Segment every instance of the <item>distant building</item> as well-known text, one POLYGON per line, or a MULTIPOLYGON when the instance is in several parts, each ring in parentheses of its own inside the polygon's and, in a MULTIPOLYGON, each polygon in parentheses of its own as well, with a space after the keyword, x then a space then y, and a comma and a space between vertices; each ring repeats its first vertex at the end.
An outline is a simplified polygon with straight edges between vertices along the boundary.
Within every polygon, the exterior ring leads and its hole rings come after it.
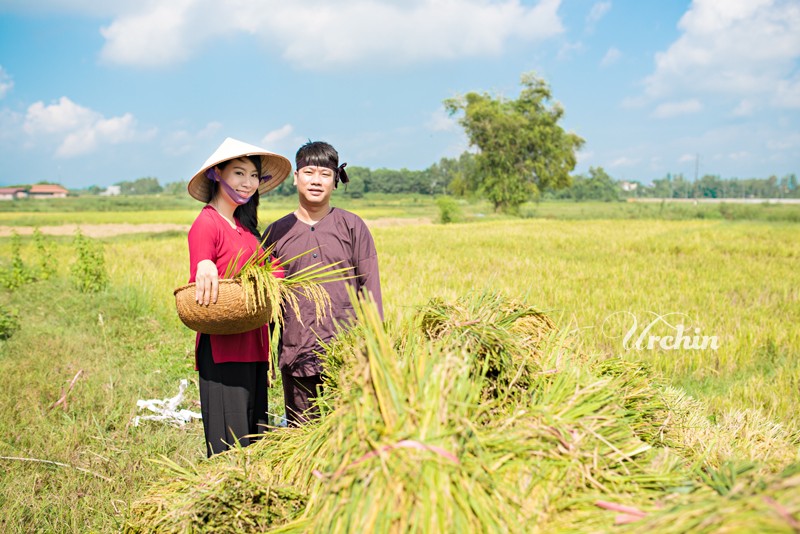
POLYGON ((100 196, 117 196, 121 194, 121 186, 117 185, 110 185, 112 186, 108 186, 106 190, 100 193, 99 192, 100 196))
POLYGON ((639 184, 635 182, 622 181, 620 184, 622 190, 626 192, 636 191, 638 187, 639 184))
POLYGON ((65 198, 68 194, 68 190, 59 185, 43 184, 38 184, 30 187, 29 192, 29 196, 32 198, 65 198))
POLYGON ((7 187, 5 188, 0 188, 0 200, 11 200, 23 198, 27 198, 28 194, 26 188, 20 187, 7 187))

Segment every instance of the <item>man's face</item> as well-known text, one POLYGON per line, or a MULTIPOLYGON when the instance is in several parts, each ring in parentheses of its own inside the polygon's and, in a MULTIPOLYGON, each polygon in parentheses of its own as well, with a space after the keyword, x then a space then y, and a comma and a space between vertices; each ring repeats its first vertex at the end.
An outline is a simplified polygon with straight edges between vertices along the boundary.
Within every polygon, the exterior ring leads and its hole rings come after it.
POLYGON ((335 172, 331 169, 326 167, 310 166, 306 166, 294 172, 294 183, 298 190, 300 201, 312 206, 324 206, 328 204, 332 193, 334 189, 334 180, 335 172))

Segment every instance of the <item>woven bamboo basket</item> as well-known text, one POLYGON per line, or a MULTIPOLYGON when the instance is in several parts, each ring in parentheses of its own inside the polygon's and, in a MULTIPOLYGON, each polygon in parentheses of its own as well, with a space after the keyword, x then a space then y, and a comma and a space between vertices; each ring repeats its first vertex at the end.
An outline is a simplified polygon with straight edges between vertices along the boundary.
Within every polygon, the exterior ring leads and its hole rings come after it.
POLYGON ((264 302, 250 303, 250 310, 246 304, 244 291, 240 279, 220 279, 217 302, 207 306, 199 304, 195 301, 195 283, 182 286, 174 290, 178 314, 183 323, 192 330, 208 334, 236 334, 256 329, 268 322, 271 312, 272 306, 269 301, 264 302))

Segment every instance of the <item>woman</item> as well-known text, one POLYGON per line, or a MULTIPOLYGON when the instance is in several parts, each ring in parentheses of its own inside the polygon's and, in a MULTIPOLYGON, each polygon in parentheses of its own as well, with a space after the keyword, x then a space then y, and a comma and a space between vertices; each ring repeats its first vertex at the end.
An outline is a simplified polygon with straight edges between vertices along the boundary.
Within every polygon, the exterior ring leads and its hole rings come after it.
MULTIPOLYGON (((287 158, 228 137, 189 182, 188 190, 191 197, 206 203, 189 231, 190 281, 196 283, 196 303, 207 306, 217 300, 219 278, 234 260, 239 268, 259 247, 257 210, 260 195, 278 186, 291 173, 291 164, 287 158)), ((255 434, 262 433, 267 423, 267 400, 269 349, 268 326, 264 326, 241 334, 225 335, 197 334, 195 356, 199 379, 201 407, 208 456, 222 452, 238 441, 243 446, 249 445, 255 434)))

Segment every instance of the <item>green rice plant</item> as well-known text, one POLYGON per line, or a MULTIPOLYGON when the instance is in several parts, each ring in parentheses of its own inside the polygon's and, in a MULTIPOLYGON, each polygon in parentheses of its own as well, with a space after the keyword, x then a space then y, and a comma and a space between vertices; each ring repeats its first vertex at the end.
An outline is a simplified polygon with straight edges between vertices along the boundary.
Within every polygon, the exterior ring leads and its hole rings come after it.
POLYGON ((301 257, 312 252, 311 250, 279 262, 270 261, 274 245, 265 249, 260 248, 240 267, 236 267, 239 256, 230 261, 222 278, 241 278, 245 295, 245 302, 249 309, 255 309, 263 303, 281 303, 281 306, 273 306, 270 322, 283 325, 283 310, 291 309, 300 319, 299 294, 315 304, 315 314, 317 321, 326 315, 330 305, 330 298, 322 284, 350 279, 352 268, 335 268, 338 263, 326 265, 313 264, 288 276, 275 276, 276 272, 285 271, 288 266, 301 257))
POLYGON ((445 304, 441 299, 435 299, 417 309, 418 327, 428 339, 434 339, 455 350, 469 354, 473 372, 489 381, 492 385, 485 393, 494 396, 502 394, 507 398, 514 391, 527 391, 530 385, 530 378, 543 371, 541 349, 544 340, 557 329, 553 320, 535 307, 508 299, 498 292, 475 292, 466 295, 449 304, 445 304))
POLYGON ((715 491, 701 491, 651 508, 642 516, 619 530, 623 532, 661 532, 671 534, 694 532, 706 534, 720 532, 784 532, 788 534, 800 531, 800 464, 793 464, 782 472, 765 476, 758 476, 752 473, 748 476, 736 475, 736 483, 728 489, 729 480, 724 483, 725 494, 721 496, 715 491))
MULTIPOLYGON (((166 459, 159 461, 165 468, 165 473, 171 473, 176 491, 170 494, 173 499, 155 506, 137 509, 141 519, 140 523, 127 525, 126 532, 260 532, 298 516, 305 506, 304 496, 292 488, 266 485, 257 479, 247 476, 247 470, 231 465, 226 469, 211 473, 206 471, 201 474, 196 469, 183 467, 172 461, 166 459), (175 524, 170 517, 164 517, 160 512, 165 507, 194 510, 182 522, 175 524), (193 505, 198 501, 203 502, 202 509, 193 505)), ((240 447, 239 452, 245 457, 240 447)))
POLYGON ((73 246, 77 256, 76 260, 71 267, 72 280, 81 292, 97 292, 106 288, 109 282, 109 278, 106 269, 102 243, 85 237, 79 229, 75 233, 73 246))

